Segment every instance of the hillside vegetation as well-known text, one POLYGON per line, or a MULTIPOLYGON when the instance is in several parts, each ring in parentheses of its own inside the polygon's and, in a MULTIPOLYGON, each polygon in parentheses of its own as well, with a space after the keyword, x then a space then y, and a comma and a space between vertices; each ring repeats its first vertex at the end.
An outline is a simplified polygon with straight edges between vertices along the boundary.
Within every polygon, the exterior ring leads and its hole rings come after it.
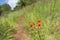
POLYGON ((48 0, 50 1, 46 0, 42 0, 42 1, 37 2, 33 4, 27 6, 19 10, 14 11, 9 13, 8 15, 2 16, 0 18, 0 40, 12 40, 13 36, 16 32, 18 20, 24 16, 25 16, 24 21, 24 27, 28 32, 29 36, 29 40, 60 40, 60 22, 59 24, 60 20, 59 17, 60 19, 60 0, 55 0, 57 1, 53 0, 48 0), (42 25, 40 29, 39 30, 36 28, 37 27, 37 23, 38 19, 40 19, 42 23, 42 25), (29 23, 31 22, 35 24, 34 26, 35 28, 32 30, 31 29, 29 23))

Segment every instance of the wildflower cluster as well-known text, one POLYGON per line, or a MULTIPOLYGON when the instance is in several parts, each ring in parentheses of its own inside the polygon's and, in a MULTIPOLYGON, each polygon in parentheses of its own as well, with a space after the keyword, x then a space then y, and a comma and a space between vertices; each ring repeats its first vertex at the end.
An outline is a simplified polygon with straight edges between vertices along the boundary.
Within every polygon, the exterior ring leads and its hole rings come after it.
MULTIPOLYGON (((36 28, 40 29, 42 25, 42 23, 40 19, 38 19, 37 23, 37 27, 36 28)), ((36 27, 35 26, 33 22, 30 22, 30 27, 32 30, 36 27)))

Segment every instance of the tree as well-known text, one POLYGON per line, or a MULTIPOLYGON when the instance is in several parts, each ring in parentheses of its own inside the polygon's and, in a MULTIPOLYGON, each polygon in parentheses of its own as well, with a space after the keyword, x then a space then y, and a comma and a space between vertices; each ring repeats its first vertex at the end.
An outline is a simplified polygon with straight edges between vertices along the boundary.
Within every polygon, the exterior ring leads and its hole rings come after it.
POLYGON ((20 9, 26 6, 25 2, 23 0, 19 0, 19 2, 18 2, 16 7, 14 8, 16 9, 20 9))
POLYGON ((0 15, 5 14, 11 11, 11 7, 7 4, 3 4, 5 5, 1 5, 0 10, 0 14, 2 14, 0 15))
POLYGON ((1 5, 0 8, 0 17, 2 13, 1 5))
POLYGON ((11 8, 8 4, 4 4, 3 6, 2 4, 2 10, 5 11, 10 11, 11 9, 11 8))
POLYGON ((14 8, 16 9, 20 9, 28 5, 30 5, 38 1, 39 0, 19 0, 16 7, 14 8))

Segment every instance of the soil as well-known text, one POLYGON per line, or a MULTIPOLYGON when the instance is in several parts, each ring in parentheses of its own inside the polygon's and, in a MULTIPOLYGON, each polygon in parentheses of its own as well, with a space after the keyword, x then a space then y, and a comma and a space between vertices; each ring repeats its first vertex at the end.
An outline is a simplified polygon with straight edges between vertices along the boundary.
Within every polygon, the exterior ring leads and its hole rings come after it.
POLYGON ((14 35, 13 40, 28 40, 28 33, 26 29, 24 29, 24 17, 20 18, 18 22, 18 26, 16 34, 14 35))

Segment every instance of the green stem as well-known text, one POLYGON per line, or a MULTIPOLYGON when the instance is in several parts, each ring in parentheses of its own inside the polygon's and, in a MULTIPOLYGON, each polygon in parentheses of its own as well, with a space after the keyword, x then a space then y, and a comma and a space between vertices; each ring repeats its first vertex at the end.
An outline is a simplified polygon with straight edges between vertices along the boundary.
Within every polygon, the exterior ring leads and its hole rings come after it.
POLYGON ((34 40, 36 39, 34 38, 35 36, 33 32, 33 31, 32 29, 31 34, 32 36, 34 40))
POLYGON ((39 40, 41 40, 41 37, 39 31, 38 29, 39 40))

